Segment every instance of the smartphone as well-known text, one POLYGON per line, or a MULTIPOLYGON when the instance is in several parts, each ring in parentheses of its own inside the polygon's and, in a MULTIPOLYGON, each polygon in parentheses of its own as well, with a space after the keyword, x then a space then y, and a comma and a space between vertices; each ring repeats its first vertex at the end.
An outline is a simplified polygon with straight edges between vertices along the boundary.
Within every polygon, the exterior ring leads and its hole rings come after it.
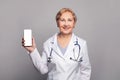
POLYGON ((24 46, 32 46, 32 30, 30 29, 24 29, 24 39, 25 43, 24 41, 24 46))

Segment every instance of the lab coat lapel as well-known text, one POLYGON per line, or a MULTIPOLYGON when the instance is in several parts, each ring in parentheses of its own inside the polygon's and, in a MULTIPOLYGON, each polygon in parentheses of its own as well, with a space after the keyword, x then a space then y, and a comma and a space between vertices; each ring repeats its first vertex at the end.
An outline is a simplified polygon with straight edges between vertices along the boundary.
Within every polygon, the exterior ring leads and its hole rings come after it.
POLYGON ((65 58, 70 57, 73 53, 74 44, 75 40, 75 36, 73 32, 69 45, 68 43, 68 46, 64 56, 65 58))
POLYGON ((53 51, 59 56, 64 59, 63 55, 58 47, 57 42, 57 34, 55 34, 51 42, 52 46, 51 44, 51 48, 53 48, 53 51))

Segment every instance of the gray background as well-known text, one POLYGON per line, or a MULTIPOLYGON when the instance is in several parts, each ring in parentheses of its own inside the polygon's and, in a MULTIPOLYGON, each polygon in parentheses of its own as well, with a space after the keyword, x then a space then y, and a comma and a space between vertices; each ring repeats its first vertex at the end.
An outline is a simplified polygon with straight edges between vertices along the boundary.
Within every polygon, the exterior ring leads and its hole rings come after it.
POLYGON ((92 71, 91 80, 119 80, 120 78, 120 35, 119 37, 120 31, 120 0, 0 0, 0 80, 46 80, 46 75, 44 76, 39 73, 34 67, 29 56, 26 51, 21 45, 21 39, 23 35, 23 30, 26 28, 31 28, 33 31, 33 35, 35 38, 37 46, 39 52, 42 52, 42 45, 45 40, 46 40, 55 33, 58 32, 58 28, 56 26, 55 16, 58 11, 59 10, 64 7, 72 8, 73 10, 76 14, 78 18, 78 19, 75 30, 74 31, 78 36, 83 38, 87 41, 90 60, 92 67, 92 71))

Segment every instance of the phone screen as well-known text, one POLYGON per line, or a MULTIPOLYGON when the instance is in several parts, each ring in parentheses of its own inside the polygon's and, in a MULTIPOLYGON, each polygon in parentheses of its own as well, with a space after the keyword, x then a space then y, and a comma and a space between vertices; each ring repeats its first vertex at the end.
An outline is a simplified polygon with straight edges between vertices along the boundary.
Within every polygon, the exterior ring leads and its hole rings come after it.
POLYGON ((25 43, 24 41, 24 46, 32 46, 32 30, 30 29, 24 29, 24 37, 25 43))

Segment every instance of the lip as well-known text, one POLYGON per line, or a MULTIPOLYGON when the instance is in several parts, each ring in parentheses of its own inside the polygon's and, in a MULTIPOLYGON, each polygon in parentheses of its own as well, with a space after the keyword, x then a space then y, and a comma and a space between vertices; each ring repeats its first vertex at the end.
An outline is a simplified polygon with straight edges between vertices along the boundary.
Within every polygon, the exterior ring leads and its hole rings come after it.
POLYGON ((65 30, 69 30, 71 28, 67 26, 66 26, 62 28, 65 30))

